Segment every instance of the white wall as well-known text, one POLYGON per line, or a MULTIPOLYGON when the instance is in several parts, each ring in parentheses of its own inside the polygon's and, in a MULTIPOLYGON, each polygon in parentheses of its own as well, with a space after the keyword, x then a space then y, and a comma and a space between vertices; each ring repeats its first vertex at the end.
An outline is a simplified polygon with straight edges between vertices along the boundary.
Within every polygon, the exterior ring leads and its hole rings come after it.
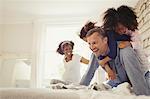
MULTIPOLYGON (((0 87, 14 87, 15 85, 15 81, 16 77, 14 76, 21 74, 17 74, 14 72, 15 68, 15 62, 16 64, 15 58, 20 57, 18 58, 23 58, 27 56, 32 54, 33 34, 33 26, 32 22, 23 17, 19 17, 19 21, 18 18, 11 17, 11 12, 7 17, 5 14, 5 3, 1 2, 1 0, 0 1, 0 55, 3 55, 1 56, 0 57, 0 87), (3 8, 2 6, 3 4, 3 8)), ((30 75, 30 73, 27 73, 27 75, 30 75)), ((20 66, 22 66, 21 64, 20 66)), ((17 68, 16 70, 18 70, 17 68)))
POLYGON ((2 24, 0 24, 0 53, 1 51, 1 47, 2 35, 2 24))
MULTIPOLYGON (((17 72, 17 74, 16 74, 15 69, 17 70, 17 68, 15 68, 15 65, 16 62, 15 58, 25 58, 32 54, 33 34, 33 29, 32 22, 17 22, 15 23, 8 23, 0 24, 1 25, 0 28, 1 32, 0 33, 0 50, 2 53, 2 58, 0 55, 0 87, 15 87, 16 85, 16 81, 15 81, 17 76, 16 75, 20 75, 21 74, 17 72)), ((22 86, 22 82, 18 82, 17 84, 18 84, 17 86, 21 87, 27 86, 28 87, 29 87, 29 83, 25 84, 22 86)), ((26 72, 23 73, 23 75, 25 74, 30 75, 30 73, 26 72)), ((22 66, 21 63, 20 66, 22 66)), ((23 68, 22 68, 22 69, 26 70, 23 68)))
POLYGON ((2 20, 2 0, 0 0, 0 55, 1 53, 1 47, 2 43, 1 45, 2 41, 2 33, 1 35, 2 31, 1 28, 2 30, 2 24, 1 26, 2 20))
POLYGON ((15 23, 17 24, 4 24, 3 27, 3 47, 2 45, 3 49, 2 48, 3 52, 8 53, 31 53, 32 49, 33 33, 32 23, 17 23, 19 24, 15 23))
POLYGON ((1 54, 1 50, 2 48, 1 49, 2 45, 2 29, 1 31, 2 27, 2 24, 1 26, 2 20, 2 0, 0 0, 0 71, 1 69, 1 61, 2 63, 1 54))
POLYGON ((0 74, 0 87, 13 87, 14 85, 15 80, 14 75, 14 69, 16 61, 14 60, 4 60, 3 62, 3 66, 1 67, 0 74))
POLYGON ((1 56, 2 44, 2 24, 0 24, 0 56, 1 56))
MULTIPOLYGON (((0 87, 15 87, 15 81, 17 76, 15 75, 19 75, 21 74, 17 72, 18 74, 15 73, 15 70, 18 70, 15 67, 16 60, 14 59, 17 58, 23 58, 32 54, 33 34, 33 28, 32 23, 14 23, 8 24, 2 24, 3 30, 0 35, 2 39, 0 39, 2 42, 2 44, 1 49, 3 53, 2 54, 2 58, 0 58, 0 87)), ((30 75, 30 73, 26 72, 24 72, 23 75, 25 74, 30 75)), ((20 66, 22 66, 21 64, 20 66)), ((24 69, 23 67, 22 69, 24 69)))
POLYGON ((0 0, 0 24, 2 20, 2 0, 0 0))
POLYGON ((0 71, 1 69, 2 58, 1 54, 2 44, 2 40, 1 27, 2 25, 0 23, 0 71))

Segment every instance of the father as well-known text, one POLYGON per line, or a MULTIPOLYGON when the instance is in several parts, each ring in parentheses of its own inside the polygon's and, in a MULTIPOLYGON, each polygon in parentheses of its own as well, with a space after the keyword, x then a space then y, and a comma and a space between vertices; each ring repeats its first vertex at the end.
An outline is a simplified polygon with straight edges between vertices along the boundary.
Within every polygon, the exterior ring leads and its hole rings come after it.
MULTIPOLYGON (((135 55, 134 51, 130 46, 126 48, 120 50, 120 55, 118 54, 119 57, 116 57, 116 59, 109 62, 110 66, 112 66, 112 68, 116 70, 117 76, 118 81, 121 81, 118 83, 129 82, 128 79, 129 76, 129 78, 133 87, 133 89, 136 95, 150 95, 150 90, 143 75, 142 74, 139 66, 140 64, 139 60, 138 59, 137 55, 135 55), (127 77, 126 73, 127 71, 128 76, 128 77, 127 77), (125 71, 126 69, 126 72, 125 71)), ((87 36, 87 41, 89 44, 90 48, 93 52, 96 55, 93 55, 93 56, 90 63, 88 72, 85 74, 80 83, 81 84, 85 85, 89 85, 90 81, 94 74, 93 74, 98 67, 97 57, 100 55, 107 55, 108 51, 109 53, 108 41, 107 34, 106 36, 102 29, 103 28, 96 28, 92 29, 88 32, 86 38, 87 36)), ((111 83, 114 81, 110 82, 111 83)))

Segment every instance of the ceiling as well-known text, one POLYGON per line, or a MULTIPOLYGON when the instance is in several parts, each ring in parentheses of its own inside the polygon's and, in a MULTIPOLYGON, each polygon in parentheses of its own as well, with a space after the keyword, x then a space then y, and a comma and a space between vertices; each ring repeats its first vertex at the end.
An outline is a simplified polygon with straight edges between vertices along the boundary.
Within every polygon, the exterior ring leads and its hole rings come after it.
POLYGON ((64 20, 62 21, 70 20, 74 20, 74 22, 80 20, 96 19, 97 20, 102 13, 108 8, 112 7, 116 7, 115 8, 123 4, 124 5, 128 5, 134 7, 138 1, 139 0, 0 0, 2 1, 1 5, 2 11, 2 15, 5 20, 18 19, 24 19, 43 18, 55 19, 55 20, 59 21, 64 20))

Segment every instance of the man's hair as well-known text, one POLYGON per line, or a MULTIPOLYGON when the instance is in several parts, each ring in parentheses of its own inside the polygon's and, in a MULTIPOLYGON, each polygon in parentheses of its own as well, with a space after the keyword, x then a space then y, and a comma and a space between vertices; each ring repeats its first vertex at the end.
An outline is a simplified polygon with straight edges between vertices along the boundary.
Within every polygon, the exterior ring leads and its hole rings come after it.
POLYGON ((107 37, 107 34, 102 27, 96 27, 88 31, 86 37, 88 37, 95 33, 95 32, 99 33, 99 35, 103 37, 107 37))

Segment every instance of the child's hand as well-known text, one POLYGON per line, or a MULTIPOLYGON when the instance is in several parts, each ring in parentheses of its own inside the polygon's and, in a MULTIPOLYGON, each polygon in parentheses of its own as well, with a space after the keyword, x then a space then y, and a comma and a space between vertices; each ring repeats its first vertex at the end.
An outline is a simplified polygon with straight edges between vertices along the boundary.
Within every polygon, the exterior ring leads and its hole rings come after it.
POLYGON ((116 79, 116 73, 115 75, 114 71, 110 70, 108 71, 107 71, 109 79, 112 80, 116 79))
POLYGON ((120 41, 119 45, 117 46, 120 48, 126 48, 127 46, 131 46, 131 43, 128 41, 120 41))
POLYGON ((103 60, 99 60, 99 64, 101 67, 105 67, 105 62, 103 60))

